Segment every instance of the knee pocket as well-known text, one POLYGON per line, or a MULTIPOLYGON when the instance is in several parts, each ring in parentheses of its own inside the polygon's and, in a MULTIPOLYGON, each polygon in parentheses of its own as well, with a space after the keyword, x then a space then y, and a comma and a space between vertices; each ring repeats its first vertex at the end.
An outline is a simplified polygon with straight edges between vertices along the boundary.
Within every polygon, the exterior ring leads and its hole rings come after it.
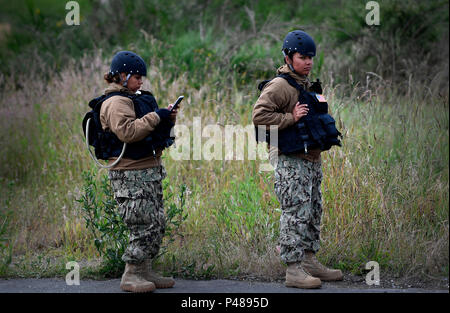
POLYGON ((313 211, 311 205, 303 205, 301 206, 282 207, 282 211, 281 222, 296 227, 297 225, 304 224, 306 225, 311 223, 313 221, 314 217, 313 211))
POLYGON ((275 178, 274 189, 282 208, 285 208, 304 205, 311 202, 312 194, 312 189, 311 174, 308 166, 306 166, 302 161, 294 160, 283 161, 284 159, 280 158, 278 165, 275 171, 275 178))
POLYGON ((157 202, 147 199, 129 199, 119 198, 121 202, 119 206, 119 211, 122 218, 124 222, 128 225, 144 225, 154 223, 159 223, 159 212, 157 202))
POLYGON ((297 177, 287 179, 283 178, 275 181, 274 188, 275 186, 275 192, 280 203, 282 208, 286 208, 305 205, 311 203, 311 190, 310 186, 304 184, 301 178, 297 177))

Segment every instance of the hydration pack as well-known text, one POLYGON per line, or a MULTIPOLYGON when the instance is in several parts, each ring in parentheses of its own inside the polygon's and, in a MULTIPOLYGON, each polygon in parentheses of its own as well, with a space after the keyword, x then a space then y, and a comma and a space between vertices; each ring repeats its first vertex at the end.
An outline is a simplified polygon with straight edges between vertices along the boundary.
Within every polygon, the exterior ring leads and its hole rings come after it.
MULTIPOLYGON (((97 159, 107 160, 112 157, 119 157, 125 144, 112 132, 103 130, 100 119, 100 110, 103 102, 113 96, 119 95, 130 98, 133 102, 136 118, 140 118, 149 113, 159 109, 155 99, 151 93, 147 91, 141 91, 137 94, 132 95, 121 92, 114 92, 94 98, 89 102, 89 106, 92 110, 86 113, 82 123, 82 126, 85 137, 88 141, 89 145, 94 147, 95 155, 97 159), (88 137, 86 137, 88 124, 89 124, 88 137)), ((174 123, 168 119, 162 119, 157 127, 145 138, 138 142, 132 143, 128 143, 122 157, 130 158, 135 160, 144 158, 151 155, 155 156, 157 149, 165 149, 173 144, 175 138, 171 136, 171 130, 174 125, 174 123)))
MULTIPOLYGON (((268 129, 265 134, 265 138, 260 138, 257 131, 256 137, 257 141, 265 141, 272 145, 277 147, 283 154, 306 153, 311 149, 319 149, 323 151, 329 150, 334 145, 342 146, 338 137, 342 137, 342 135, 336 128, 334 117, 328 114, 328 105, 322 94, 322 89, 319 81, 313 83, 311 87, 311 92, 305 91, 303 87, 296 82, 294 78, 287 74, 282 74, 277 76, 285 79, 288 83, 299 91, 299 103, 304 104, 308 104, 309 111, 307 115, 299 119, 294 125, 278 131, 278 142, 270 142, 271 133, 268 129)), ((261 82, 257 88, 261 91, 269 80, 261 82)))

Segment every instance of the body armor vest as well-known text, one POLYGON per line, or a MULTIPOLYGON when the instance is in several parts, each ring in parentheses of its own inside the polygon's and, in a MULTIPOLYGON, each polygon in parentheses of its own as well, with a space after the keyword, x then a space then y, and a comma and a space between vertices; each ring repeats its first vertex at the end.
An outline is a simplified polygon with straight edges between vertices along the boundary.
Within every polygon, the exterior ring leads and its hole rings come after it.
MULTIPOLYGON (((284 78, 288 83, 299 91, 299 102, 308 104, 309 111, 307 115, 299 119, 294 125, 278 131, 278 143, 270 142, 271 133, 267 130, 265 138, 258 138, 258 131, 256 137, 258 141, 266 141, 270 144, 276 146, 284 154, 303 153, 307 153, 309 149, 319 149, 323 151, 329 150, 334 145, 342 146, 338 137, 343 135, 336 129, 335 122, 332 116, 328 114, 328 105, 321 94, 322 90, 319 82, 314 83, 311 88, 312 92, 308 92, 301 86, 288 74, 282 74, 278 76, 284 78)), ((257 86, 261 90, 268 81, 264 81, 257 86)))
MULTIPOLYGON (((118 95, 130 98, 133 102, 136 118, 141 118, 145 115, 158 109, 158 106, 155 99, 151 93, 147 91, 140 91, 140 94, 131 95, 121 92, 113 92, 93 99, 88 103, 92 110, 85 115, 82 125, 85 137, 87 120, 91 118, 89 126, 89 144, 95 148, 95 155, 98 159, 107 160, 112 157, 118 157, 122 150, 123 144, 113 132, 103 130, 100 119, 100 111, 102 103, 110 97, 118 95)), ((138 160, 152 155, 155 156, 157 149, 165 149, 174 143, 174 137, 171 137, 171 130, 174 125, 173 122, 167 119, 162 119, 156 128, 145 138, 138 142, 132 143, 128 143, 123 157, 138 160)))

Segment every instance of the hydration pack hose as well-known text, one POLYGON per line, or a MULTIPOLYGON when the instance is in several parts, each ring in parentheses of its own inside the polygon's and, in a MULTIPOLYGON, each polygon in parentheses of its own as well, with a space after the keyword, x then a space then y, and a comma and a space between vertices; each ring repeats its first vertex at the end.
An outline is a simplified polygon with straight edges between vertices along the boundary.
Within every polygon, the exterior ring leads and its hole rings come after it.
POLYGON ((99 162, 98 160, 93 154, 89 146, 89 124, 91 119, 90 117, 87 121, 86 126, 86 141, 85 139, 86 146, 91 157, 99 167, 104 168, 110 168, 114 166, 120 161, 123 156, 125 152, 126 146, 128 144, 124 143, 123 146, 122 151, 118 158, 113 163, 109 165, 105 165, 99 162))

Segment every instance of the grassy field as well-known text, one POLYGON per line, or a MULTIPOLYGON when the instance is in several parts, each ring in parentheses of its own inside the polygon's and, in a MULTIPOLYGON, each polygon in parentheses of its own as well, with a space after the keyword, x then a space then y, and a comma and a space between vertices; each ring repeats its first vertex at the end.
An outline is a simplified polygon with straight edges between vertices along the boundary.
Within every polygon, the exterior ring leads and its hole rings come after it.
MULTIPOLYGON (((409 41, 396 46, 396 61, 385 56, 388 28, 376 33, 361 26, 360 18, 352 18, 349 7, 337 15, 327 16, 309 1, 291 13, 289 5, 272 2, 211 1, 210 6, 178 4, 172 30, 167 12, 177 4, 167 0, 167 8, 152 12, 144 3, 138 1, 126 4, 121 21, 129 17, 144 24, 144 17, 136 14, 136 9, 147 10, 155 19, 134 32, 108 34, 104 25, 99 30, 106 40, 91 46, 95 39, 79 29, 80 37, 90 39, 82 53, 68 44, 58 42, 59 53, 14 34, 1 42, 10 49, 3 51, 1 64, 0 139, 2 146, 0 173, 0 276, 43 276, 66 275, 65 263, 71 260, 80 262, 82 276, 98 276, 102 260, 95 246, 93 233, 86 225, 80 200, 87 185, 82 173, 91 170, 99 185, 106 172, 95 167, 84 146, 81 124, 89 100, 103 91, 105 84, 102 79, 114 50, 132 49, 144 56, 149 66, 149 74, 143 88, 153 92, 160 106, 165 106, 184 93, 185 99, 177 121, 193 132, 195 117, 204 125, 250 125, 252 107, 258 97, 257 83, 274 75, 282 60, 278 47, 284 34, 297 25, 321 25, 330 31, 324 32, 317 26, 308 28, 317 37, 319 52, 312 78, 321 77, 333 114, 344 137, 343 146, 323 153, 324 178, 322 187, 324 202, 321 260, 327 264, 354 273, 361 273, 367 261, 378 261, 383 271, 402 276, 429 277, 448 275, 449 245, 449 144, 448 54, 441 42, 432 36, 448 36, 448 14, 442 18, 441 25, 447 25, 447 34, 431 28, 425 18, 422 34, 432 48, 441 47, 441 55, 424 52, 420 59, 408 58, 409 41), (34 51, 33 58, 5 60, 11 50, 20 55, 34 51), (372 58, 364 54, 377 41, 384 50, 372 50, 372 58), (204 14, 181 18, 180 9, 204 14), (344 24, 351 39, 334 30, 344 24), (12 64, 23 63, 24 68, 11 73, 12 64), (212 15, 222 9, 224 18, 214 20, 212 15), (380 65, 386 60, 390 61, 389 70, 380 65)), ((180 222, 165 239, 164 253, 157 263, 166 272, 185 277, 227 277, 249 275, 275 280, 283 275, 284 269, 276 250, 279 228, 280 206, 274 194, 272 173, 258 171, 264 160, 174 160, 170 149, 162 157, 169 175, 163 183, 167 210, 179 208, 174 219, 180 222)), ((407 9, 396 2, 382 2, 391 12, 400 12, 386 20, 385 27, 394 27, 406 16, 414 19, 416 11, 407 9)), ((35 30, 46 39, 54 30, 45 28, 45 23, 35 30)), ((439 1, 427 8, 431 17, 444 6, 439 1)), ((89 11, 106 14, 94 5, 89 11)), ((405 31, 397 36, 414 36, 405 31)), ((34 14, 40 1, 34 1, 34 14)), ((133 30, 139 23, 129 24, 133 30)), ((329 7, 338 5, 330 0, 329 7)))

